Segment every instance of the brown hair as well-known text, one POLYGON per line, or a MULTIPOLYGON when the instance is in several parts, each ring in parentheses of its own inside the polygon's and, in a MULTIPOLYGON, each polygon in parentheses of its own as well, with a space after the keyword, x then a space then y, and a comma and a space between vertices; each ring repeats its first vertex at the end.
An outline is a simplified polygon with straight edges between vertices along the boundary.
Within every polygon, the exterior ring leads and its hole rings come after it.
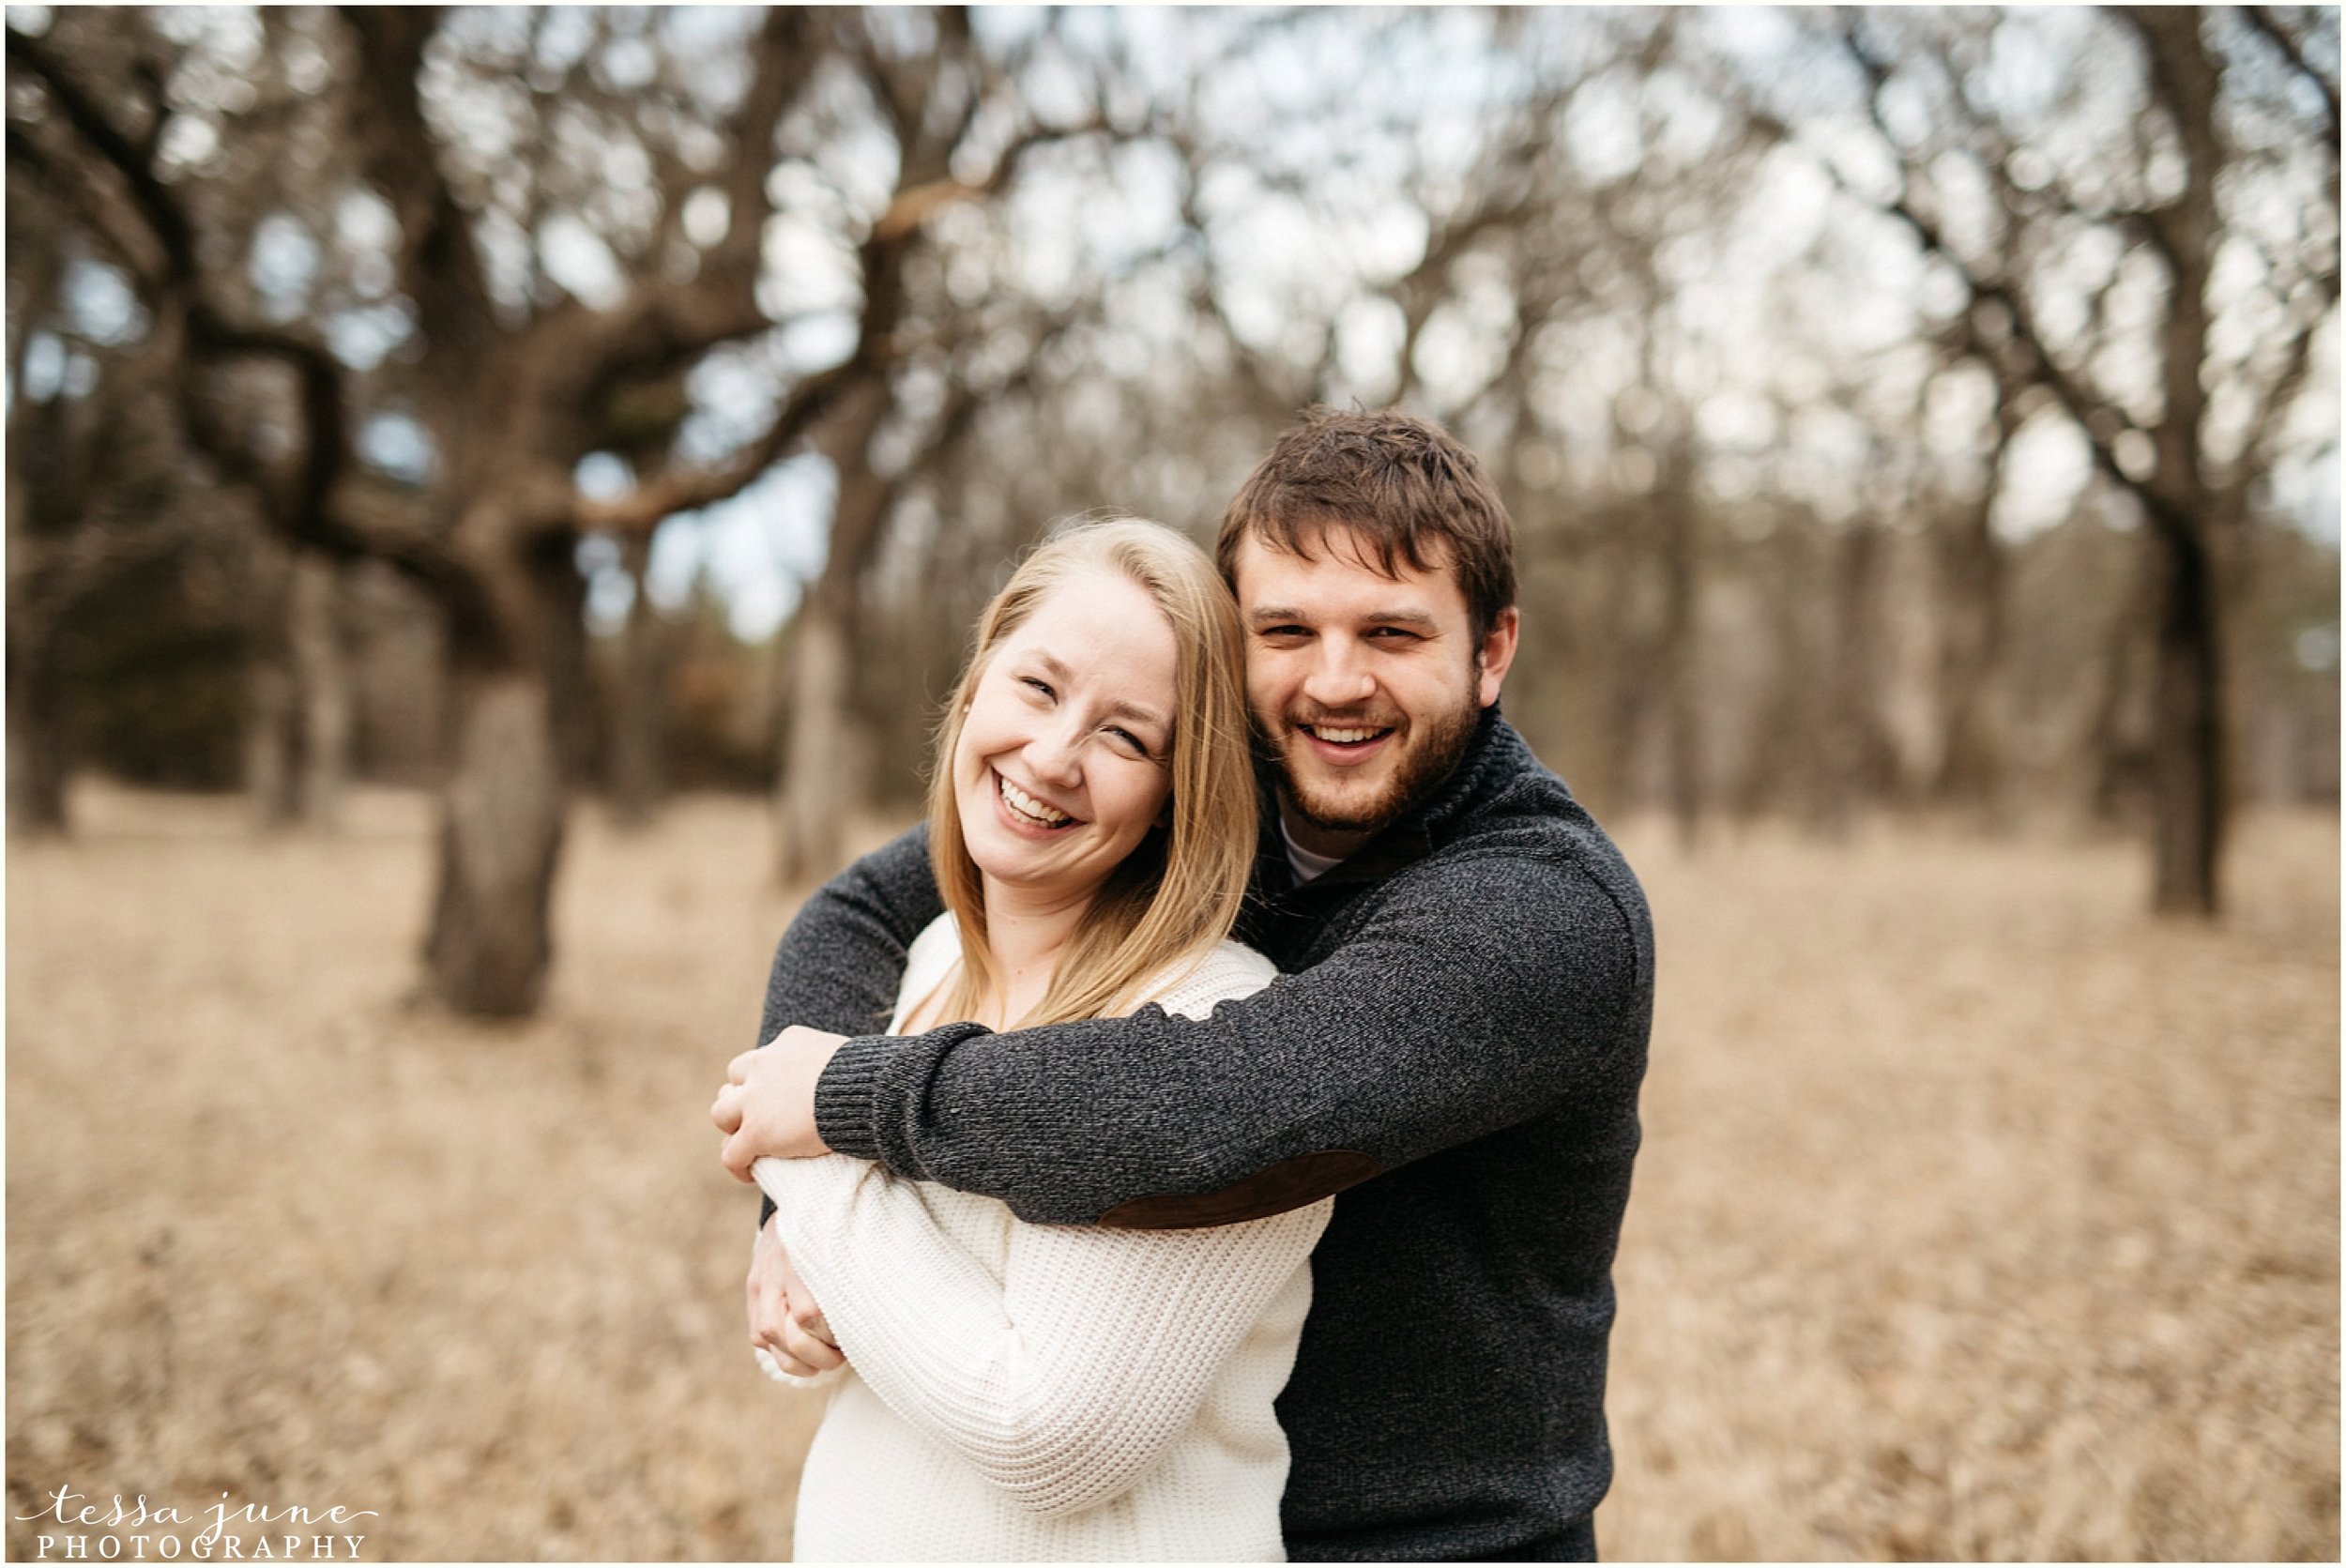
POLYGON ((1166 826, 1153 830, 1106 879, 1062 952, 1043 1002, 1015 1023, 1023 1027, 1130 1012, 1177 964, 1200 957, 1231 930, 1242 900, 1256 847, 1257 814, 1243 692, 1242 634, 1232 596, 1197 546, 1160 523, 1121 518, 1077 526, 1050 539, 1030 554, 983 612, 972 653, 939 726, 928 812, 929 848, 937 888, 959 926, 963 953, 960 975, 947 997, 943 1018, 971 1018, 983 999, 1000 995, 1001 981, 988 944, 982 878, 962 834, 951 764, 966 710, 992 649, 1019 627, 1051 591, 1087 568, 1120 571, 1146 591, 1169 621, 1176 640, 1176 708, 1166 763, 1171 785, 1166 826))
POLYGON ((1390 577, 1398 576, 1397 559, 1423 572, 1447 564, 1459 577, 1478 646, 1516 597, 1512 522, 1473 455, 1435 423, 1396 410, 1344 412, 1316 406, 1282 435, 1242 485, 1222 517, 1215 557, 1225 579, 1234 584, 1238 544, 1250 532, 1270 549, 1307 556, 1325 544, 1325 529, 1350 529, 1365 564, 1390 577))

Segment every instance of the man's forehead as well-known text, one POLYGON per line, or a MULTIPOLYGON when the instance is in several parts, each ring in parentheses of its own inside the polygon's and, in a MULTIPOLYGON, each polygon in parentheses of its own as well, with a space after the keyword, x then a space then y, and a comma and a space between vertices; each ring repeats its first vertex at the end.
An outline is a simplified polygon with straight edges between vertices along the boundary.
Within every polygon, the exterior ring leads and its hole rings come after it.
POLYGON ((1436 537, 1420 546, 1427 566, 1421 571, 1397 549, 1387 563, 1374 536, 1335 520, 1298 530, 1296 550, 1289 550, 1251 531, 1242 538, 1232 563, 1243 609, 1251 587, 1268 578, 1280 578, 1283 589, 1298 586, 1298 578, 1306 578, 1317 591, 1410 597, 1428 593, 1464 604, 1464 591, 1456 577, 1448 542, 1436 537))

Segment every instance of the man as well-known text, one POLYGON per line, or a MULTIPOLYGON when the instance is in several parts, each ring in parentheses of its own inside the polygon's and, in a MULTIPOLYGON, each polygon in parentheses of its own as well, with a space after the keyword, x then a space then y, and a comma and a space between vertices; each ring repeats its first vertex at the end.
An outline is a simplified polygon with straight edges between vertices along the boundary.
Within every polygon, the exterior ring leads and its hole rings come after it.
POLYGON ((912 1178, 998 1196, 1032 1222, 1152 1226, 1227 1224, 1343 1193, 1313 1261, 1315 1299, 1279 1414, 1293 1452, 1282 1529, 1295 1560, 1589 1559, 1611 1466, 1602 1410, 1614 1254, 1636 1148, 1653 977, 1651 925, 1639 886, 1607 838, 1497 712, 1518 637, 1511 524, 1471 456, 1431 423, 1398 414, 1315 414, 1281 438, 1226 510, 1216 556, 1241 603, 1250 702, 1269 764, 1259 857, 1238 935, 1278 963, 1281 980, 1201 1021, 1140 1014, 996 1034, 965 1023, 902 1039, 869 1034, 889 1010, 907 943, 940 909, 917 830, 868 857, 811 900, 781 942, 770 979, 759 1049, 738 1058, 716 1113, 737 1177, 758 1156, 849 1152, 912 1178))

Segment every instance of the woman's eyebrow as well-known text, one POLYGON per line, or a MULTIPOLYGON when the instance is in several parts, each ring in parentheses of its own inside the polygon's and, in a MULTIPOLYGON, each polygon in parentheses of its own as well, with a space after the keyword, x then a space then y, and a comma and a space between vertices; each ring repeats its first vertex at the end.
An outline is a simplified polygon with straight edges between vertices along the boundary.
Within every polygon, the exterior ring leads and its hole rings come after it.
MULTIPOLYGON (((1165 725, 1165 720, 1155 711, 1124 699, 1118 699, 1108 704, 1104 711, 1111 716, 1122 717, 1162 727, 1165 725)), ((1037 664, 1055 678, 1063 683, 1072 683, 1075 677, 1069 666, 1049 652, 1038 649, 1033 653, 1037 664)))

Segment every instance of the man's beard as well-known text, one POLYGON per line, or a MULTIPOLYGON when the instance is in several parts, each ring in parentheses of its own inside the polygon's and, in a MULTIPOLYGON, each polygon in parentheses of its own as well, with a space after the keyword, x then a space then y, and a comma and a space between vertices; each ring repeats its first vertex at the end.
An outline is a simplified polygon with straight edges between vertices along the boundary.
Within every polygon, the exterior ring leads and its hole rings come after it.
POLYGON ((1386 786, 1366 801, 1348 802, 1309 793, 1298 776, 1290 747, 1300 722, 1318 724, 1342 722, 1333 716, 1287 721, 1274 757, 1284 798, 1296 814, 1311 827, 1328 832, 1366 834, 1380 830, 1429 798, 1461 763, 1476 733, 1482 711, 1470 684, 1461 704, 1440 713, 1410 738, 1386 786))

